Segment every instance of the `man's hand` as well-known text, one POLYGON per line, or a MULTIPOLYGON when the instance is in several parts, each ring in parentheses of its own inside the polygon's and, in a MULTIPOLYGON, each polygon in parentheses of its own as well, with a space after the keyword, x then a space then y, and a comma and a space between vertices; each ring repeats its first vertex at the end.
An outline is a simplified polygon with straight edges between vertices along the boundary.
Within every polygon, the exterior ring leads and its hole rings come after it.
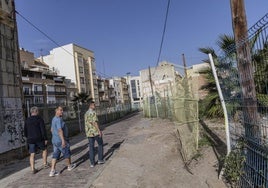
POLYGON ((66 143, 64 139, 62 142, 62 148, 65 148, 66 147, 66 143))
POLYGON ((48 141, 49 140, 45 140, 45 145, 47 145, 48 141))
POLYGON ((99 136, 102 137, 102 131, 99 130, 99 136))

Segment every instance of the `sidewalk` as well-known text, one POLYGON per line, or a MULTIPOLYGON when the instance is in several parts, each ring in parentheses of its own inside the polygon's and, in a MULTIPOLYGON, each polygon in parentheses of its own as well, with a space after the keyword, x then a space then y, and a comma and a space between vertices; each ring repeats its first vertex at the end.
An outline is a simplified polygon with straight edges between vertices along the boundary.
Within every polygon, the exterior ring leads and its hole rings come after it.
MULTIPOLYGON (((206 153, 209 157, 210 161, 203 160, 200 165, 196 165, 196 169, 193 169, 194 175, 189 174, 184 168, 178 149, 177 139, 174 132, 174 127, 172 122, 166 120, 156 119, 152 120, 144 118, 139 114, 119 122, 110 125, 104 129, 104 155, 107 162, 103 165, 97 165, 93 168, 89 168, 88 151, 88 142, 84 135, 79 135, 71 139, 72 161, 77 163, 78 165, 74 170, 70 172, 66 170, 65 161, 60 161, 57 165, 57 169, 63 173, 56 177, 48 177, 49 169, 41 169, 37 174, 31 175, 29 165, 28 158, 11 164, 0 170, 3 174, 16 170, 14 173, 0 180, 0 187, 22 188, 33 187, 74 187, 78 188, 82 187, 101 188, 127 188, 131 187, 142 188, 184 188, 196 187, 200 188, 215 187, 225 187, 223 183, 217 179, 217 174, 214 166, 217 161, 212 150, 206 153)), ((42 164, 41 159, 37 159, 36 164, 40 168, 42 164)))
MULTIPOLYGON (((48 188, 69 187, 74 187, 78 188, 82 187, 86 187, 88 188, 100 173, 109 163, 113 156, 115 152, 125 140, 127 135, 127 131, 132 127, 135 126, 135 122, 137 122, 137 118, 140 119, 140 115, 129 116, 124 120, 112 124, 106 125, 103 131, 104 135, 104 158, 108 161, 103 165, 97 165, 93 168, 90 167, 88 156, 88 141, 84 134, 78 135, 70 139, 72 155, 72 162, 77 163, 77 167, 71 171, 67 171, 66 168, 65 161, 62 160, 58 162, 56 168, 62 173, 58 176, 54 177, 49 177, 49 173, 50 169, 41 169, 42 164, 41 153, 37 155, 36 166, 39 171, 35 174, 31 174, 29 163, 29 157, 22 160, 17 160, 1 168, 0 169, 0 187, 2 188, 6 187, 11 188, 28 188, 32 187, 39 188, 44 187, 48 188)), ((51 152, 52 150, 50 145, 49 150, 48 162, 52 161, 51 160, 51 152)))

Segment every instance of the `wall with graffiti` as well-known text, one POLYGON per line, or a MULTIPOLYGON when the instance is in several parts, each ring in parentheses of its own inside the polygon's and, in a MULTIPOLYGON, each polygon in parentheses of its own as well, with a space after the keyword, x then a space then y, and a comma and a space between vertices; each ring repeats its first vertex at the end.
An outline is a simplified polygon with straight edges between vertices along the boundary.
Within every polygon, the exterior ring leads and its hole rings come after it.
POLYGON ((25 145, 26 141, 24 137, 23 129, 24 127, 24 117, 20 98, 0 98, 0 154, 7 151, 21 147, 21 146, 25 145))

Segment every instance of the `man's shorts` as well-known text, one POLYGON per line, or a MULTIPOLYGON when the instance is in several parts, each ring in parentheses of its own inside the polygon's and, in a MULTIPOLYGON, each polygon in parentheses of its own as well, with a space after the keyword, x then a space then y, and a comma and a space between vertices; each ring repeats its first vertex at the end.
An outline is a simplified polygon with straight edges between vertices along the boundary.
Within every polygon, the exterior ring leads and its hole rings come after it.
POLYGON ((63 149, 60 142, 60 144, 53 144, 53 151, 52 158, 55 159, 59 159, 62 152, 63 158, 70 158, 71 154, 70 148, 70 144, 67 142, 65 147, 63 149))
POLYGON ((40 142, 39 142, 32 144, 33 143, 30 144, 29 142, 28 147, 29 153, 36 153, 37 151, 37 149, 39 149, 43 151, 47 148, 44 141, 40 142))

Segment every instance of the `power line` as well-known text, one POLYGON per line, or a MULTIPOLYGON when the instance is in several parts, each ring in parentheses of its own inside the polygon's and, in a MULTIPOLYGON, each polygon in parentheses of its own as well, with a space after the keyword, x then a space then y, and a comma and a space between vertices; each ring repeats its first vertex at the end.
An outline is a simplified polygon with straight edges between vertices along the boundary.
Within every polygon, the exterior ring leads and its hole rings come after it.
POLYGON ((72 56, 74 55, 72 54, 64 48, 58 43, 49 36, 44 32, 32 23, 26 18, 20 14, 16 9, 15 12, 28 23, 38 31, 41 33, 51 41, 59 47, 61 48, 66 52, 72 56))
MULTIPOLYGON (((24 20, 38 31, 41 33, 47 38, 51 41, 58 47, 59 47, 65 51, 67 53, 73 57, 75 56, 63 47, 51 37, 40 29, 30 21, 22 15, 16 10, 15 11, 17 15, 18 15, 24 20)), ((108 77, 112 77, 103 73, 99 72, 96 69, 96 73, 97 72, 100 74, 104 75, 108 77)))
POLYGON ((170 4, 170 0, 168 0, 168 2, 166 12, 164 26, 163 30, 162 35, 160 46, 160 47, 157 60, 156 64, 156 68, 155 66, 154 71, 152 75, 151 76, 151 77, 154 76, 154 75, 159 64, 160 58, 162 52, 162 48, 164 40, 164 38, 166 30, 167 21, 169 10, 170 4))
POLYGON ((168 0, 168 3, 166 12, 164 26, 162 36, 160 47, 158 56, 156 64, 157 67, 160 59, 160 58, 162 50, 163 43, 166 30, 167 21, 169 10, 170 4, 170 0, 168 0))

